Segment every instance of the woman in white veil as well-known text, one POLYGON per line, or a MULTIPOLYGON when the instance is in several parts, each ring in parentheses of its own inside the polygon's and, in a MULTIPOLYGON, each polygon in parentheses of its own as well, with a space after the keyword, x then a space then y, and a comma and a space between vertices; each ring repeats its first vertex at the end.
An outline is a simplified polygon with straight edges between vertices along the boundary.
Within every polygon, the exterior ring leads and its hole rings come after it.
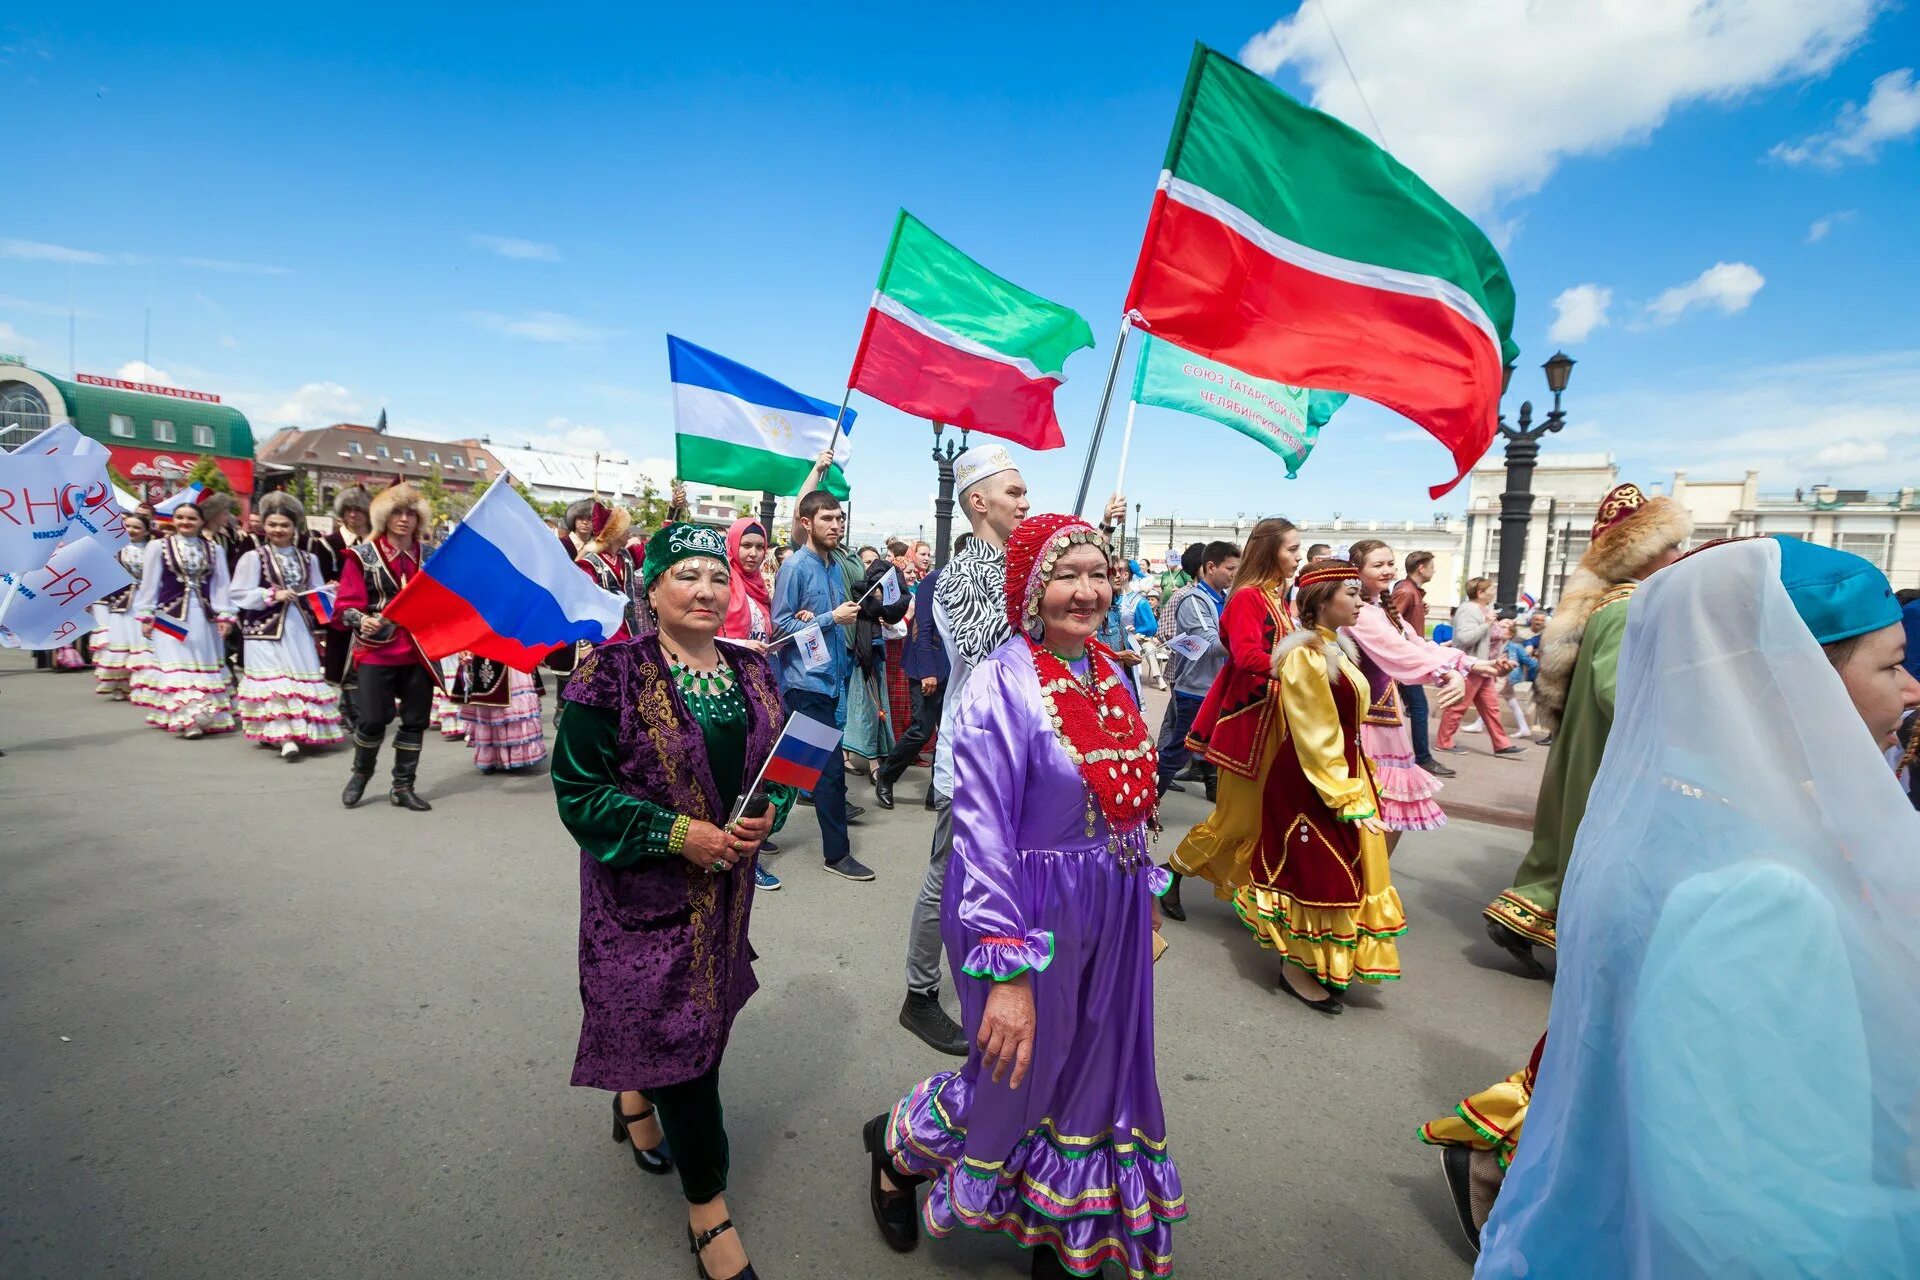
POLYGON ((1859 557, 1787 539, 1757 538, 1707 547, 1654 577, 1632 602, 1620 663, 1617 715, 1577 842, 1559 916, 1559 967, 1544 1057, 1518 1152, 1485 1230, 1476 1276, 1557 1280, 1706 1277, 1920 1277, 1920 821, 1884 763, 1880 750, 1920 690, 1902 668, 1901 614, 1883 575, 1859 557))

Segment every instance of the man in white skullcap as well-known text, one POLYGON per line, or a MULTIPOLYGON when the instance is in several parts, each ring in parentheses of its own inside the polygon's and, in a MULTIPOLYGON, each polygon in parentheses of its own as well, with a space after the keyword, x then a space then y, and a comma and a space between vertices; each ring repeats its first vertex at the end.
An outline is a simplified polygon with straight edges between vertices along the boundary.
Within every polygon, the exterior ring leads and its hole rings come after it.
POLYGON ((962 1028, 943 1010, 938 997, 941 968, 940 905, 952 835, 950 799, 954 790, 952 736, 964 686, 973 668, 1013 635, 1006 620, 1004 547, 1008 536, 1030 510, 1025 482, 1007 448, 992 442, 967 449, 953 463, 958 502, 972 529, 973 537, 940 572, 933 602, 933 619, 948 653, 950 668, 933 769, 933 799, 936 817, 929 869, 912 912, 908 948, 907 993, 899 1021, 932 1048, 958 1057, 968 1051, 962 1028))

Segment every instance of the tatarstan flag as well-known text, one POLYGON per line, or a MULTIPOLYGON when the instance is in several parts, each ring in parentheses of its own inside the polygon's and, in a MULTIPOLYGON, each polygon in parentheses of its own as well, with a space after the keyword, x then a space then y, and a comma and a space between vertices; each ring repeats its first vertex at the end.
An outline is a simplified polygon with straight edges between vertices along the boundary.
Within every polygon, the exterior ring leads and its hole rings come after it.
POLYGON ((1053 408, 1054 391, 1064 381, 1063 364, 1072 352, 1095 345, 1089 325, 1077 312, 1032 293, 988 271, 903 210, 899 213, 848 385, 910 414, 992 435, 1038 450, 1061 447, 1065 442, 1053 408))
POLYGON ((1437 438, 1454 456, 1456 475, 1429 492, 1436 498, 1457 484, 1493 443, 1504 368, 1519 354, 1511 338, 1515 299, 1508 271, 1483 232, 1383 149, 1332 117, 1303 106, 1245 67, 1206 47, 1197 45, 1127 303, 1153 335, 1263 379, 1357 394, 1403 414, 1437 438))

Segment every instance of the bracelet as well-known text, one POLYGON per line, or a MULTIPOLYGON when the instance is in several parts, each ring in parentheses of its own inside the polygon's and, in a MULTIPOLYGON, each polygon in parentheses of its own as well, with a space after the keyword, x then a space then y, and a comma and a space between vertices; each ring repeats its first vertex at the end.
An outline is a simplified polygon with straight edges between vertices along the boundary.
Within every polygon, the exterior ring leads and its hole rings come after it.
POLYGON ((686 815, 677 815, 671 827, 667 844, 668 853, 672 856, 682 855, 690 829, 692 819, 686 815))

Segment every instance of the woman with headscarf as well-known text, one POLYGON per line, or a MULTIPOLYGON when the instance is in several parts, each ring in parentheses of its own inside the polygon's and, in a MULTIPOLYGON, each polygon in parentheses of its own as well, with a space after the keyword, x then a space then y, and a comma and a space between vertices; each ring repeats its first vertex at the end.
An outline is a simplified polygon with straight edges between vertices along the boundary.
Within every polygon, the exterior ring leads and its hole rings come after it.
POLYGON ((971 672, 954 721, 953 835, 940 923, 971 1049, 962 1069, 935 1074, 866 1125, 871 1206, 885 1242, 903 1252, 919 1242, 914 1186, 932 1183, 923 1214, 929 1231, 942 1236, 959 1226, 1005 1235, 1031 1251, 1034 1277, 1093 1276, 1112 1260, 1133 1280, 1170 1275, 1172 1224, 1186 1216, 1180 1179, 1169 1153, 1154 1060, 1153 970, 1158 919, 1154 899, 1170 882, 1149 857, 1157 807, 1155 741, 1108 651, 1093 637, 1111 602, 1106 545, 1098 530, 1076 517, 1039 514, 1017 525, 1006 546, 1006 612, 1014 635, 971 672))
POLYGON ((333 690, 326 684, 305 595, 324 585, 316 556, 304 549, 305 511, 292 495, 276 491, 259 500, 265 546, 243 552, 235 569, 231 590, 243 639, 243 669, 236 702, 246 737, 260 745, 278 749, 284 759, 298 758, 303 747, 338 745, 346 736, 333 690))
POLYGON ((1904 668, 1900 609, 1882 573, 1860 557, 1786 536, 1710 544, 1650 578, 1628 606, 1613 723, 1558 906, 1556 994, 1522 1139, 1485 1229, 1476 1276, 1600 1280, 1830 1276, 1904 1278, 1920 1274, 1920 866, 1920 821, 1879 757, 1920 688, 1904 668))
POLYGON ((850 765, 858 758, 863 772, 877 773, 878 764, 891 750, 895 739, 887 677, 884 627, 903 621, 911 602, 900 570, 887 558, 878 555, 863 568, 856 558, 841 551, 838 558, 847 586, 847 598, 860 606, 857 619, 841 628, 856 665, 846 693, 847 713, 843 741, 850 765), (888 604, 885 580, 893 579, 894 599, 888 604))
POLYGON ((131 511, 122 518, 129 542, 116 553, 117 560, 133 579, 130 585, 103 599, 98 607, 104 614, 104 634, 94 642, 92 654, 96 679, 96 692, 119 701, 135 701, 136 706, 146 703, 134 699, 136 672, 145 666, 151 647, 132 612, 134 597, 143 574, 146 548, 152 529, 147 517, 131 511))
POLYGON ((731 594, 726 540, 715 529, 673 522, 650 538, 642 577, 658 631, 598 645, 583 658, 569 684, 554 751, 552 777, 560 818, 581 847, 580 990, 584 1016, 572 1084, 611 1092, 614 1140, 629 1143, 641 1168, 660 1175, 677 1168, 689 1209, 688 1235, 701 1277, 753 1280, 754 1274, 725 1202, 729 1160, 717 1077, 735 1016, 757 988, 748 933, 758 846, 784 816, 794 793, 782 786, 751 793, 785 719, 775 678, 765 658, 741 646, 716 643, 731 594))
POLYGON ((200 508, 184 502, 172 510, 172 534, 149 542, 133 609, 142 633, 151 645, 152 660, 143 678, 143 690, 151 700, 147 723, 189 740, 232 731, 235 726, 227 669, 224 662, 224 636, 235 627, 228 564, 222 549, 201 536, 200 508))
POLYGON ((1282 953, 1281 990, 1319 1013, 1341 1014, 1343 994, 1355 980, 1375 984, 1401 977, 1396 938, 1407 930, 1404 911, 1389 874, 1385 833, 1371 764, 1362 748, 1361 726, 1370 698, 1369 683, 1339 632, 1355 622, 1362 607, 1359 571, 1345 560, 1321 559, 1311 562, 1296 578, 1298 626, 1274 647, 1270 669, 1278 710, 1272 732, 1277 740, 1263 784, 1263 831, 1251 863, 1241 914, 1263 946, 1282 953))
POLYGON ((767 532, 755 518, 742 518, 732 523, 726 537, 731 580, 727 615, 720 634, 729 639, 764 645, 774 639, 771 617, 771 594, 762 570, 768 551, 767 532))

